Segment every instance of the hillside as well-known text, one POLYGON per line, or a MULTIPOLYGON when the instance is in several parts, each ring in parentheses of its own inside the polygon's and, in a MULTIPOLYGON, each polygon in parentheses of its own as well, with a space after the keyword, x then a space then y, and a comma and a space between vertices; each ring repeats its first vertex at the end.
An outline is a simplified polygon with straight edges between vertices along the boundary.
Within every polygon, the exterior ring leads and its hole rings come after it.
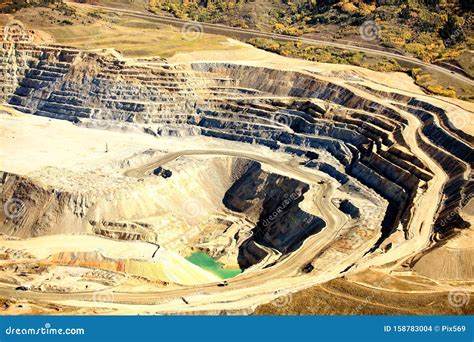
MULTIPOLYGON (((206 314, 471 314, 474 285, 472 281, 473 231, 474 103, 426 93, 411 80, 426 81, 430 71, 451 88, 457 81, 466 85, 465 95, 474 98, 473 81, 454 72, 405 56, 334 42, 298 38, 194 22, 145 13, 148 1, 99 0, 98 7, 80 3, 10 3, 8 14, 0 14, 0 70, 3 76, 0 92, 0 207, 0 312, 7 315, 40 313, 121 314, 125 315, 206 314), (231 38, 235 32, 246 33, 236 37, 242 40, 267 38, 272 53, 231 38)), ((463 65, 473 64, 467 56, 463 65)))
MULTIPOLYGON (((463 54, 468 49, 472 49, 472 20, 470 16, 473 10, 472 2, 465 0, 448 1, 444 0, 357 0, 353 1, 319 0, 296 0, 292 2, 285 0, 233 0, 229 1, 215 0, 148 0, 148 9, 154 13, 172 15, 179 18, 271 32, 295 36, 315 36, 319 38, 338 40, 348 40, 356 44, 378 46, 385 49, 402 51, 428 62, 444 60, 452 61, 463 54)), ((12 13, 24 7, 39 6, 43 7, 63 2, 62 0, 8 0, 1 3, 0 12, 12 13)), ((115 1, 103 0, 75 0, 75 2, 102 4, 130 9, 146 6, 146 0, 142 1, 119 0, 115 1)), ((460 61, 454 63, 458 67, 464 67, 460 57, 460 61)), ((472 75, 473 70, 468 67, 466 71, 472 75)))
POLYGON ((150 6, 153 11, 166 11, 180 18, 262 30, 291 35, 300 35, 314 33, 337 39, 346 38, 357 40, 353 35, 358 33, 358 28, 367 21, 374 21, 377 27, 367 29, 367 35, 363 40, 390 48, 400 48, 426 61, 432 61, 438 59, 445 49, 457 51, 466 47, 469 42, 466 33, 472 24, 468 18, 473 6, 470 1, 416 0, 363 0, 347 1, 325 0, 302 0, 290 1, 282 0, 228 1, 202 1, 150 0, 150 6))
MULTIPOLYGON (((294 1, 268 0, 242 1, 196 1, 150 0, 150 10, 158 14, 170 14, 179 18, 253 29, 287 35, 334 41, 402 54, 418 58, 426 62, 439 64, 452 70, 470 77, 474 75, 472 60, 473 40, 471 15, 473 8, 472 2, 463 0, 455 1, 431 0, 363 0, 347 1, 325 0, 298 0, 294 1)), ((447 81, 442 76, 424 69, 413 69, 412 65, 400 65, 396 60, 379 59, 373 60, 364 54, 332 49, 328 47, 278 41, 274 39, 249 39, 249 43, 259 48, 286 56, 321 62, 357 65, 380 71, 401 71, 409 73, 418 85, 429 93, 472 101, 472 89, 464 85, 447 81)))
MULTIPOLYGON (((473 42, 471 13, 473 5, 467 1, 404 0, 308 1, 298 0, 294 2, 274 0, 235 1, 127 0, 72 0, 77 2, 143 12, 150 11, 156 14, 209 23, 214 23, 325 41, 332 41, 345 45, 353 45, 417 58, 425 62, 437 64, 454 72, 472 78, 474 74, 472 59, 473 42)), ((362 66, 373 70, 390 72, 399 71, 408 73, 426 93, 474 101, 473 87, 468 83, 445 77, 443 73, 435 72, 430 68, 422 67, 393 58, 382 57, 366 53, 333 48, 325 45, 283 41, 274 38, 241 39, 258 48, 285 56, 320 62, 362 66)), ((73 25, 82 32, 77 21, 91 23, 104 16, 100 12, 86 14, 86 18, 78 18, 77 8, 58 0, 8 0, 0 11, 12 13, 23 22, 36 22, 33 28, 42 28, 46 25, 58 42, 76 45, 75 40, 68 31, 68 43, 57 39, 57 29, 50 25, 60 26, 59 30, 63 32, 66 25, 73 25), (45 25, 46 20, 58 14, 49 15, 47 10, 59 12, 62 18, 45 25), (33 20, 32 11, 39 11, 39 16, 33 20)), ((153 38, 153 31, 150 35, 139 35, 142 46, 136 48, 133 40, 127 39, 126 52, 135 56, 159 53, 163 57, 172 55, 167 51, 162 51, 159 37, 153 38), (144 50, 143 45, 149 46, 144 50)), ((194 42, 193 47, 187 46, 186 50, 201 50, 207 46, 200 41, 208 41, 207 37, 194 42)), ((105 29, 116 25, 116 17, 109 17, 105 29)), ((135 25, 127 23, 125 33, 135 25)), ((86 44, 96 46, 95 40, 86 44)), ((96 27, 92 35, 97 36, 96 27)))

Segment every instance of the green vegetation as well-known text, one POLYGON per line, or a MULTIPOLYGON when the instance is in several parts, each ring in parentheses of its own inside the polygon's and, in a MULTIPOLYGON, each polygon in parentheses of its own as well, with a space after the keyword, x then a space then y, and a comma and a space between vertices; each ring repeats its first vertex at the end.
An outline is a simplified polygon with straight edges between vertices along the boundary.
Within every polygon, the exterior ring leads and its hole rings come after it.
POLYGON ((331 47, 325 47, 307 44, 300 42, 290 42, 261 38, 253 38, 246 41, 255 47, 287 57, 298 58, 317 62, 326 63, 354 65, 364 67, 375 71, 390 72, 405 72, 413 78, 416 84, 429 93, 471 101, 474 101, 473 91, 472 87, 467 88, 460 84, 446 84, 446 80, 443 76, 431 74, 427 70, 416 68, 409 68, 401 66, 395 59, 391 59, 373 56, 360 52, 349 51, 331 47))
MULTIPOLYGON (((191 40, 177 28, 157 23, 146 19, 121 17, 114 13, 100 10, 77 7, 69 4, 61 3, 50 7, 27 8, 15 12, 14 19, 22 21, 28 28, 38 29, 45 32, 53 38, 56 43, 86 50, 111 48, 115 49, 127 57, 145 58, 150 57, 171 57, 179 53, 192 52, 207 50, 229 50, 237 48, 226 44, 227 39, 222 36, 206 34, 198 35, 191 40)), ((4 16, 0 16, 0 24, 5 24, 9 19, 4 16)))
POLYGON ((216 258, 213 258, 203 252, 195 252, 190 256, 186 258, 189 261, 194 264, 199 266, 204 269, 224 279, 231 278, 241 273, 241 269, 225 269, 222 264, 218 263, 216 258))
POLYGON ((438 95, 456 98, 457 96, 455 89, 451 85, 445 88, 441 85, 437 84, 433 84, 432 76, 428 73, 423 73, 421 69, 417 68, 411 69, 411 75, 415 81, 416 84, 431 93, 438 95))
MULTIPOLYGON (((295 36, 310 34, 327 39, 341 39, 364 44, 377 45, 384 48, 402 50, 427 62, 444 62, 463 69, 468 75, 474 75, 470 50, 474 49, 471 14, 473 9, 472 1, 458 0, 453 1, 439 0, 292 0, 275 0, 270 2, 265 0, 185 0, 148 0, 151 10, 158 13, 167 12, 181 18, 249 28, 295 36), (358 28, 368 20, 374 21, 377 26, 377 33, 374 40, 366 41, 361 38, 358 28)), ((98 11, 84 11, 68 5, 59 0, 9 0, 0 4, 0 12, 15 13, 15 17, 30 26, 39 28, 50 33, 60 43, 88 49, 114 47, 129 57, 154 56, 170 57, 179 52, 210 50, 217 47, 223 50, 225 38, 205 34, 193 41, 187 40, 180 31, 147 22, 124 21, 115 16, 106 15, 98 11), (167 44, 161 44, 162 39, 167 39, 167 44)), ((428 92, 473 101, 472 88, 424 70, 417 71, 392 59, 377 57, 363 53, 293 42, 282 42, 266 39, 252 39, 248 42, 259 48, 286 56, 321 62, 356 65, 378 71, 403 71, 413 77, 416 83, 428 92)), ((120 0, 127 9, 139 5, 120 0)), ((115 6, 115 2, 108 3, 109 0, 100 0, 100 4, 115 6)))
POLYGON ((365 53, 345 50, 331 47, 324 47, 297 42, 284 42, 261 38, 253 38, 247 41, 256 47, 285 56, 325 63, 343 64, 354 65, 368 68, 373 70, 390 72, 393 71, 408 71, 400 66, 396 60, 392 59, 378 57, 374 58, 367 55, 365 53))
POLYGON ((150 0, 150 8, 156 12, 165 11, 181 18, 214 23, 222 23, 227 25, 254 28, 276 33, 297 36, 307 33, 318 33, 331 38, 352 40, 402 50, 427 62, 433 62, 455 57, 472 47, 474 41, 468 33, 472 25, 469 15, 472 10, 472 1, 462 0, 453 1, 439 0, 325 0, 280 0, 270 2, 262 0, 247 1, 243 0, 232 0, 228 1, 218 0, 150 0), (378 26, 377 38, 369 42, 360 38, 358 30, 359 26, 369 20, 374 21, 378 26))
POLYGON ((0 4, 0 13, 13 13, 23 8, 30 7, 46 7, 52 4, 57 4, 62 3, 62 0, 11 0, 9 1, 2 1, 2 4, 0 4))
POLYGON ((168 12, 179 18, 205 22, 223 22, 227 24, 233 23, 236 26, 247 28, 247 26, 244 19, 240 19, 235 22, 236 17, 238 17, 244 3, 243 1, 206 1, 204 6, 201 2, 191 1, 159 0, 150 0, 150 6, 152 10, 160 10, 168 12))

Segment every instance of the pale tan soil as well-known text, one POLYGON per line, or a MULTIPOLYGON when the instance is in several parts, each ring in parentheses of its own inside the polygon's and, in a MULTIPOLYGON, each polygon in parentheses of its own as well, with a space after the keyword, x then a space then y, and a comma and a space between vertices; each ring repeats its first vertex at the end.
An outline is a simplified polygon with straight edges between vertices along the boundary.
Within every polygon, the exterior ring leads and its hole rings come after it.
POLYGON ((8 23, 11 19, 19 20, 28 28, 37 31, 37 43, 49 43, 53 42, 86 50, 113 48, 119 51, 128 57, 169 57, 178 52, 186 52, 204 50, 227 50, 226 38, 221 36, 206 34, 201 34, 195 39, 189 39, 187 35, 170 26, 156 23, 145 19, 131 19, 115 13, 111 13, 74 6, 77 16, 72 17, 50 8, 28 8, 22 9, 14 14, 8 15, 0 14, 0 23, 8 23), (61 24, 62 20, 72 21, 72 25, 61 24))
MULTIPOLYGON (((334 279, 349 265, 355 265, 354 271, 395 261, 400 264, 430 245, 431 226, 424 221, 434 217, 442 187, 447 178, 440 167, 417 145, 415 135, 421 123, 406 112, 400 113, 408 122, 407 128, 401 133, 416 155, 435 172, 426 192, 419 192, 414 202, 416 210, 412 218, 412 239, 404 240, 400 231, 391 237, 394 247, 386 253, 378 251, 365 257, 365 252, 378 238, 380 222, 387 202, 376 195, 371 201, 363 196, 351 195, 360 207, 377 209, 374 214, 359 221, 351 219, 336 208, 333 200, 350 196, 320 172, 308 170, 298 166, 300 160, 264 147, 199 137, 156 138, 137 131, 126 131, 125 125, 115 131, 79 127, 67 122, 20 114, 8 108, 0 117, 0 170, 33 177, 33 181, 64 191, 110 191, 106 200, 113 203, 128 199, 118 208, 105 206, 98 209, 125 216, 121 223, 129 223, 135 220, 178 231, 198 224, 204 232, 223 225, 203 220, 217 212, 216 218, 239 219, 225 213, 213 202, 201 201, 199 195, 217 183, 228 184, 223 171, 237 157, 261 162, 263 170, 309 183, 310 188, 300 206, 305 211, 323 218, 328 225, 322 232, 305 240, 302 246, 272 269, 265 269, 276 257, 273 251, 262 263, 231 280, 225 290, 217 286, 220 279, 188 262, 171 247, 152 257, 157 245, 143 241, 119 241, 91 235, 54 235, 18 240, 5 237, 0 244, 6 256, 0 265, 7 268, 2 272, 0 295, 30 298, 26 313, 50 311, 35 302, 41 300, 61 306, 59 310, 69 310, 67 306, 82 307, 77 313, 106 313, 116 309, 119 314, 158 313, 220 312, 230 308, 246 314, 258 304, 271 301, 280 288, 293 292, 334 279), (181 221, 183 197, 199 201, 200 214, 181 221), (26 284, 11 267, 15 263, 21 264, 27 274, 27 285, 35 286, 34 291, 16 291, 15 286, 26 284), (148 196, 147 207, 161 206, 172 210, 159 215, 141 215, 150 208, 142 208, 139 201, 148 196), (173 177, 167 181, 149 174, 161 164, 173 171, 173 177), (316 261, 317 276, 302 274, 295 266, 316 261), (86 279, 85 268, 100 270, 96 277, 86 279), (37 275, 33 270, 38 263, 48 269, 37 275), (161 191, 169 195, 169 202, 157 196, 161 191), (98 292, 105 300, 95 300, 98 292), (110 274, 117 278, 111 281, 110 274)), ((355 274, 348 285, 337 280, 296 294, 296 303, 306 302, 308 294, 333 305, 339 299, 350 308, 368 296, 376 296, 375 302, 355 311, 369 313, 463 313, 472 311, 472 307, 457 309, 446 307, 445 299, 447 291, 455 286, 471 289, 472 233, 468 239, 457 239, 423 256, 416 267, 406 273, 397 265, 391 264, 373 272, 355 274), (429 268, 443 258, 443 266, 434 272, 429 268), (413 293, 424 293, 422 300, 412 298, 413 293), (392 301, 387 301, 391 292, 397 292, 392 301), (421 305, 429 307, 426 311, 417 307, 421 305)), ((406 75, 398 73, 388 75, 350 66, 320 64, 285 58, 257 50, 228 39, 225 43, 227 51, 214 51, 203 48, 201 52, 173 55, 173 63, 207 60, 228 61, 319 75, 323 79, 346 85, 356 93, 362 93, 355 85, 365 85, 378 90, 420 95, 421 91, 406 75)), ((352 309, 338 307, 317 311, 322 302, 308 301, 307 311, 292 307, 274 311, 278 313, 354 313, 352 309)), ((462 102, 424 96, 447 111, 455 118, 462 102)), ((461 111, 464 121, 453 120, 454 125, 470 133, 473 114, 461 111)), ((229 266, 235 265, 236 255, 231 253, 220 260, 229 266)), ((56 228, 66 233, 76 233, 66 224, 56 228)), ((22 312, 10 306, 4 309, 7 314, 22 312)), ((176 250, 189 252, 188 246, 177 246, 176 250)), ((215 190, 214 197, 223 200, 220 192, 215 190)), ((371 94, 363 93, 366 98, 375 99, 371 94)), ((394 108, 387 99, 383 103, 394 108)), ((247 228, 253 225, 238 222, 247 228)), ((60 32, 66 36, 74 33, 60 32)), ((126 42, 121 47, 127 49, 126 42)))
MULTIPOLYGON (((449 304, 449 291, 433 291, 429 289, 421 290, 416 293, 404 292, 406 290, 393 291, 387 291, 383 289, 375 289, 343 279, 337 279, 329 282, 297 293, 258 307, 253 314, 260 315, 438 315, 442 314, 449 315, 468 315, 474 313, 474 302, 461 307, 456 307, 449 304)), ((413 286, 409 286, 405 289, 409 291, 413 286)), ((384 281, 379 275, 378 281, 384 281)), ((371 278, 370 282, 377 281, 371 278)))
POLYGON ((43 302, 28 301, 15 298, 10 296, 6 297, 0 296, 0 311, 2 315, 71 315, 102 314, 109 315, 114 313, 114 311, 109 309, 99 309, 97 308, 92 310, 85 308, 70 307, 51 303, 46 304, 43 302))
MULTIPOLYGON (((269 148, 202 138, 172 138, 158 139, 136 133, 122 133, 82 128, 65 122, 26 115, 12 116, 5 113, 0 119, 0 124, 9 131, 3 138, 4 168, 22 174, 29 174, 48 184, 72 190, 76 178, 82 182, 78 170, 90 170, 106 176, 97 178, 101 182, 79 185, 83 189, 87 186, 96 186, 107 179, 106 175, 118 171, 112 165, 126 156, 131 157, 140 149, 145 150, 151 147, 180 151, 188 145, 189 151, 179 152, 175 157, 197 153, 198 166, 211 157, 198 157, 204 151, 193 151, 190 147, 200 146, 211 154, 246 156, 265 163, 267 171, 286 174, 311 184, 316 183, 321 177, 317 171, 304 171, 298 167, 298 161, 282 153, 270 152, 269 148), (15 151, 26 151, 25 159, 14 157, 15 151), (108 141, 109 153, 99 150, 108 141)), ((186 283, 191 279, 195 284, 204 274, 197 266, 193 267, 176 255, 170 258, 157 255, 157 260, 149 260, 156 246, 145 242, 125 242, 84 235, 69 236, 53 235, 28 240, 4 239, 0 243, 8 252, 5 267, 15 260, 14 255, 28 255, 32 261, 38 258, 45 266, 66 265, 98 268, 111 271, 124 271, 115 264, 124 258, 140 260, 132 263, 125 262, 125 272, 129 274, 177 284, 186 283), (190 273, 190 269, 199 270, 201 275, 190 273), (98 263, 88 261, 92 256, 98 263)), ((334 208, 330 201, 334 193, 340 195, 332 181, 308 193, 307 199, 314 201, 309 194, 319 199, 324 193, 323 200, 315 209, 307 203, 301 203, 305 208, 325 217, 332 228, 315 238, 306 239, 307 249, 291 256, 282 264, 280 274, 294 273, 293 266, 300 259, 310 260, 315 250, 325 245, 348 219, 334 208)), ((85 285, 107 296, 108 289, 101 290, 101 286, 88 283, 78 282, 78 278, 72 274, 62 279, 54 279, 51 275, 45 278, 33 277, 34 285, 49 292, 24 292, 46 298, 58 292, 62 295, 76 291, 84 291, 85 285)), ((112 304, 123 313, 136 313, 150 310, 169 312, 174 302, 163 301, 165 293, 154 300, 155 305, 146 309, 136 305, 112 304)), ((194 303, 196 310, 208 299, 200 293, 190 288, 178 293, 194 303)), ((261 272, 273 279, 272 272, 254 270, 249 275, 255 286, 262 287, 263 296, 272 299, 273 291, 268 291, 263 283, 264 276, 252 277, 253 272, 261 272)), ((216 301, 205 310, 224 310, 228 305, 220 299, 220 288, 213 284, 205 292, 216 292, 216 301)), ((129 291, 133 283, 122 283, 113 289, 119 301, 137 300, 122 291, 129 291)), ((233 293, 221 293, 227 298, 239 298, 250 283, 243 278, 240 282, 247 285, 243 288, 237 287, 233 293)), ((13 287, 25 284, 17 280, 2 288, 2 293, 18 293, 13 287)), ((137 289, 158 291, 160 284, 150 285, 148 280, 141 282, 137 289)), ((151 165, 141 169, 141 178, 155 166, 151 165)), ((301 280, 289 278, 288 283, 302 286, 301 280)), ((271 287, 279 287, 282 278, 275 278, 271 287)), ((109 306, 109 304, 85 303, 93 308, 99 306, 109 306)), ((236 309, 248 308, 249 304, 244 301, 236 309)), ((177 305, 174 310, 179 311, 191 309, 177 305)), ((65 299, 61 303, 77 303, 72 299, 65 299)), ((4 275, 9 278, 14 275, 6 271, 4 275)), ((93 298, 93 294, 88 291, 87 298, 93 298)), ((167 292, 174 286, 165 285, 167 292)), ((192 173, 197 167, 188 167, 192 173)), ((26 266, 32 262, 26 259, 26 266)), ((188 158, 187 164, 194 159, 188 158)), ((184 304, 178 297, 178 303, 184 304)), ((162 158, 169 158, 169 154, 162 158)))
POLYGON ((422 256, 413 267, 417 274, 437 280, 470 281, 474 283, 474 268, 473 264, 474 256, 474 229, 461 230, 457 235, 439 247, 432 250, 422 256))
POLYGON ((1 169, 5 171, 21 174, 27 174, 47 166, 58 167, 70 170, 85 170, 97 168, 106 163, 120 160, 144 148, 153 146, 154 140, 151 136, 136 134, 126 135, 107 131, 79 128, 66 121, 54 121, 44 118, 21 114, 14 118, 10 116, 0 115, 0 124, 2 128, 2 134, 0 138, 0 143, 2 147, 0 151, 1 169), (31 150, 32 146, 43 146, 39 149, 31 150), (110 151, 105 153, 106 144, 108 144, 110 151), (43 139, 46 135, 50 139, 43 139))
MULTIPOLYGON (((10 108, 8 111, 16 115, 1 114, 2 109, 0 107, 0 125, 2 133, 0 137, 0 170, 25 175, 49 167, 59 168, 76 172, 98 169, 110 163, 117 162, 150 148, 165 149, 173 148, 177 138, 162 138, 158 143, 156 138, 148 134, 133 132, 124 133, 107 130, 78 127, 69 122, 22 114, 10 108), (109 151, 105 153, 107 144, 109 151)), ((204 138, 196 137, 179 139, 185 148, 195 146, 204 138)), ((211 139, 204 139, 212 144, 211 139)))
MULTIPOLYGON (((206 283, 219 280, 220 279, 199 267, 190 263, 177 254, 162 248, 152 257, 157 248, 154 244, 137 241, 118 241, 94 236, 80 235, 52 235, 32 239, 12 240, 0 240, 0 245, 7 250, 20 250, 45 263, 74 264, 114 270, 114 263, 125 264, 125 272, 129 274, 148 277, 165 282, 174 282, 180 284, 189 284, 206 283), (92 257, 99 260, 95 263, 86 261, 92 257)), ((47 282, 48 286, 58 289, 66 289, 70 292, 86 290, 84 284, 78 283, 78 278, 82 278, 81 274, 76 275, 70 274, 59 282, 52 282, 48 279, 35 279, 38 286, 47 282)), ((54 270, 50 270, 48 277, 55 279, 54 270)), ((117 270, 121 270, 121 266, 117 266, 117 270)), ((100 287, 95 290, 102 290, 100 287)))

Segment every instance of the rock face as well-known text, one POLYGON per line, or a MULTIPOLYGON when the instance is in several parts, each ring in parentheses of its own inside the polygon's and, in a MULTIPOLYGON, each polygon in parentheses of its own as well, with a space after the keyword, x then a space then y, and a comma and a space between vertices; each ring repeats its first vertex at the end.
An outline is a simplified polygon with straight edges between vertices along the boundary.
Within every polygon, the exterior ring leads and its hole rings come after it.
MULTIPOLYGON (((247 256, 257 249, 255 245, 260 245, 274 249, 281 253, 285 254, 296 249, 307 237, 320 231, 326 224, 323 220, 306 212, 299 207, 304 195, 309 189, 308 185, 297 180, 273 174, 269 174, 262 171, 259 163, 254 163, 234 184, 225 194, 224 203, 229 209, 241 213, 245 213, 248 218, 257 223, 251 231, 252 235, 240 250, 239 263, 243 269, 249 267, 247 256)), ((251 259, 254 263, 260 261, 263 253, 257 251, 257 256, 251 259)))
MULTIPOLYGON (((10 76, 4 80, 0 95, 8 104, 25 113, 70 121, 84 125, 124 125, 137 128, 154 135, 199 135, 265 146, 294 155, 308 157, 307 166, 325 174, 350 191, 357 193, 363 186, 389 202, 378 245, 400 228, 409 239, 409 226, 415 203, 433 179, 433 173, 426 161, 415 154, 403 135, 409 124, 406 115, 415 116, 422 124, 417 132, 418 146, 450 176, 443 188, 443 200, 439 205, 434 231, 444 234, 467 225, 456 213, 472 191, 473 137, 452 127, 445 109, 417 98, 336 84, 310 74, 228 63, 197 63, 189 65, 169 65, 165 63, 126 62, 110 54, 102 54, 55 47, 40 47, 19 43, 4 44, 0 52, 0 63, 10 76), (321 153, 327 154, 327 158, 318 158, 321 153)), ((324 228, 324 221, 299 207, 309 187, 303 182, 262 171, 258 163, 234 162, 228 170, 224 191, 204 206, 212 209, 224 204, 226 209, 243 214, 253 223, 247 238, 239 241, 239 262, 242 267, 248 267, 263 259, 270 249, 283 254, 293 251, 309 236, 324 228), (295 195, 288 205, 285 197, 295 195), (271 219, 277 212, 278 220, 271 219)), ((13 175, 7 175, 2 188, 4 202, 13 195, 33 203, 38 212, 23 216, 28 222, 6 222, 3 232, 19 236, 40 235, 44 232, 55 233, 53 227, 75 227, 73 231, 87 231, 118 239, 149 239, 159 242, 159 235, 144 222, 123 224, 117 221, 117 211, 124 220, 156 215, 163 204, 153 199, 146 206, 135 205, 133 217, 127 216, 130 194, 112 191, 106 206, 101 194, 68 193, 42 187, 13 175)), ((361 216, 361 210, 347 200, 340 202, 340 210, 353 218, 361 216)), ((156 182, 172 182, 181 176, 174 171, 161 172, 156 182)), ((153 194, 143 186, 134 184, 133 188, 153 194)), ((166 204, 177 209, 172 199, 166 204)))

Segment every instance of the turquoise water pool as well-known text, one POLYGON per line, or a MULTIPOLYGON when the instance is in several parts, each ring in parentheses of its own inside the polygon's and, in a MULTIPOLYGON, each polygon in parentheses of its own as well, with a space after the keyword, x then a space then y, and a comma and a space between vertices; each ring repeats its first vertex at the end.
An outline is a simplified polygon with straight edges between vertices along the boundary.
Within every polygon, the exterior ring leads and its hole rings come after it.
POLYGON ((210 256, 203 252, 196 252, 186 258, 186 259, 192 263, 208 271, 209 271, 223 279, 231 278, 241 273, 241 269, 225 269, 222 264, 216 261, 217 259, 210 256))

